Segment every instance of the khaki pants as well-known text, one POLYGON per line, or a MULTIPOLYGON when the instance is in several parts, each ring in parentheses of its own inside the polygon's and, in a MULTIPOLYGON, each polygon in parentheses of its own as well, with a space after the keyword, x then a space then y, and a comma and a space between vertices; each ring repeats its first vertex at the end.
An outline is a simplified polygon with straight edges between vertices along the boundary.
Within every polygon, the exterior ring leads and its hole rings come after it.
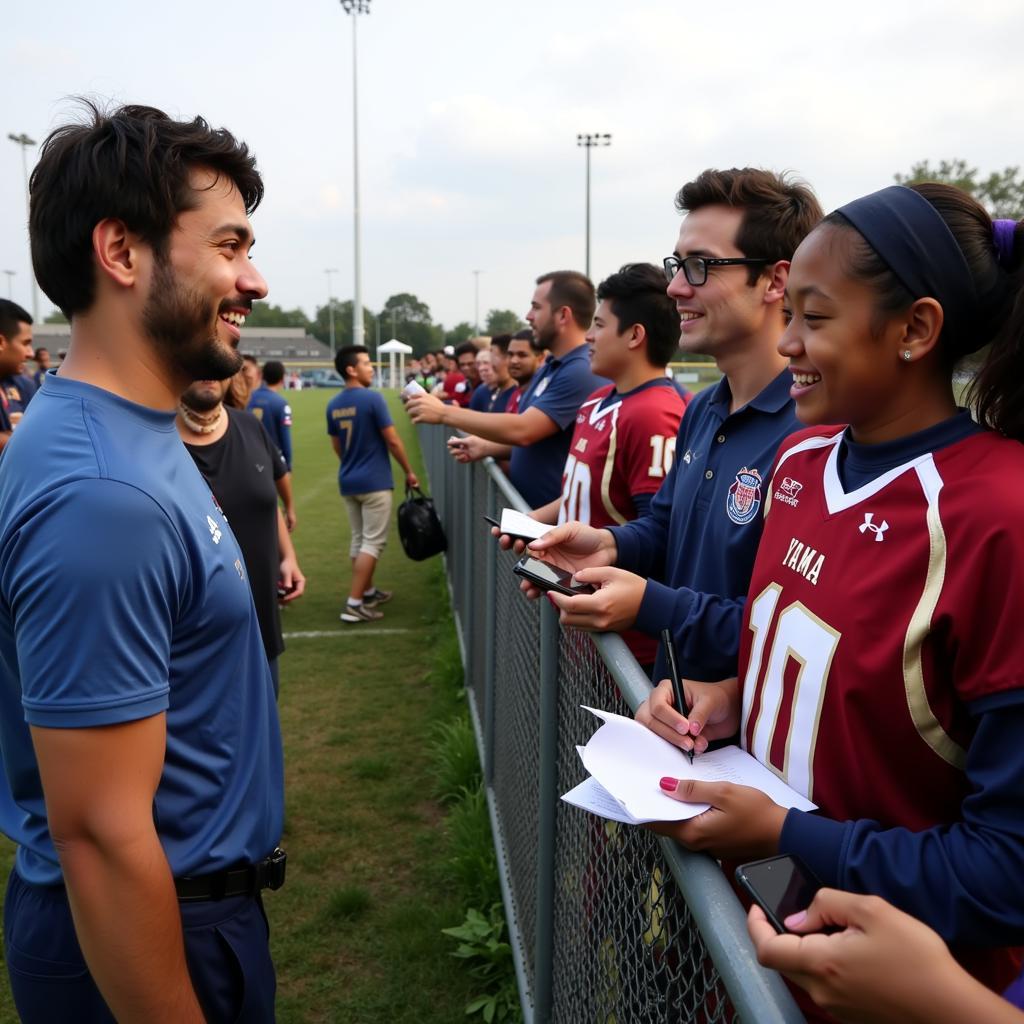
POLYGON ((381 552, 386 544, 391 514, 393 492, 388 490, 355 495, 344 495, 343 499, 347 508, 351 530, 350 557, 354 558, 363 553, 379 558, 381 552))

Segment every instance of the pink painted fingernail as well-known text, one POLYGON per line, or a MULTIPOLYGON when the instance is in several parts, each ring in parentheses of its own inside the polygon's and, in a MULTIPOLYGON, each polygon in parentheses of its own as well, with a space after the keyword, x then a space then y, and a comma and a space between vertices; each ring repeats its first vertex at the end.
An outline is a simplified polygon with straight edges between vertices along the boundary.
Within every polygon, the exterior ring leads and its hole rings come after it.
POLYGON ((806 921, 807 915, 806 909, 790 915, 784 919, 784 923, 787 928, 793 928, 798 927, 806 921))
POLYGON ((678 785, 678 779, 671 777, 662 777, 659 784, 661 789, 667 792, 674 792, 678 785))

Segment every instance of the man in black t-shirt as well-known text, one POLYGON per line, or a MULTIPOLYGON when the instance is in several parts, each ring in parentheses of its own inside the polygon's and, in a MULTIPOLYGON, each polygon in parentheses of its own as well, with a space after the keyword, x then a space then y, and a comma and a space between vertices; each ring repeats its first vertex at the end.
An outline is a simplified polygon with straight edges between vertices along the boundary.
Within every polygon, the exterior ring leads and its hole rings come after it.
POLYGON ((276 694, 279 687, 278 659, 284 648, 278 605, 300 597, 305 585, 285 521, 278 504, 275 481, 288 472, 284 457, 272 442, 262 424, 250 413, 225 407, 223 401, 231 381, 197 381, 182 396, 175 424, 186 448, 210 486, 227 519, 242 552, 276 694))

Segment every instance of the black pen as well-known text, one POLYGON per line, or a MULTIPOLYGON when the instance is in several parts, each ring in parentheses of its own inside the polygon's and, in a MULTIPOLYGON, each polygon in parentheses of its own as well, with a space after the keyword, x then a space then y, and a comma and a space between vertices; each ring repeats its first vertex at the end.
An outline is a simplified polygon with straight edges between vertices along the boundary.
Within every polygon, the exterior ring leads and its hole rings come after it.
MULTIPOLYGON (((671 629, 662 629, 661 639, 665 652, 672 686, 674 701, 677 712, 681 715, 688 714, 690 709, 686 706, 678 663, 677 654, 671 629)), ((691 765, 693 763, 694 755, 693 746, 688 752, 691 765)))

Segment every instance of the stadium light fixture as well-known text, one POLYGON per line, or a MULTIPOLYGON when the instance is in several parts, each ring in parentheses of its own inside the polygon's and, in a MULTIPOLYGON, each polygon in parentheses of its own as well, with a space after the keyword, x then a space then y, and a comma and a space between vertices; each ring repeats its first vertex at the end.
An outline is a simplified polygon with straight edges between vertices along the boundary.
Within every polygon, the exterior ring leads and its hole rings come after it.
MULTIPOLYGON (((29 180, 27 166, 27 148, 36 146, 36 142, 25 133, 15 134, 9 132, 7 138, 21 147, 26 204, 26 232, 28 223, 29 211, 29 180)), ((32 311, 34 320, 38 323, 39 317, 38 288, 32 267, 30 254, 29 266, 32 285, 32 311)))
POLYGON ((610 146, 612 137, 610 133, 577 133, 577 146, 586 148, 586 179, 585 194, 586 226, 585 259, 586 275, 590 277, 591 225, 591 149, 598 146, 605 147, 610 146))

